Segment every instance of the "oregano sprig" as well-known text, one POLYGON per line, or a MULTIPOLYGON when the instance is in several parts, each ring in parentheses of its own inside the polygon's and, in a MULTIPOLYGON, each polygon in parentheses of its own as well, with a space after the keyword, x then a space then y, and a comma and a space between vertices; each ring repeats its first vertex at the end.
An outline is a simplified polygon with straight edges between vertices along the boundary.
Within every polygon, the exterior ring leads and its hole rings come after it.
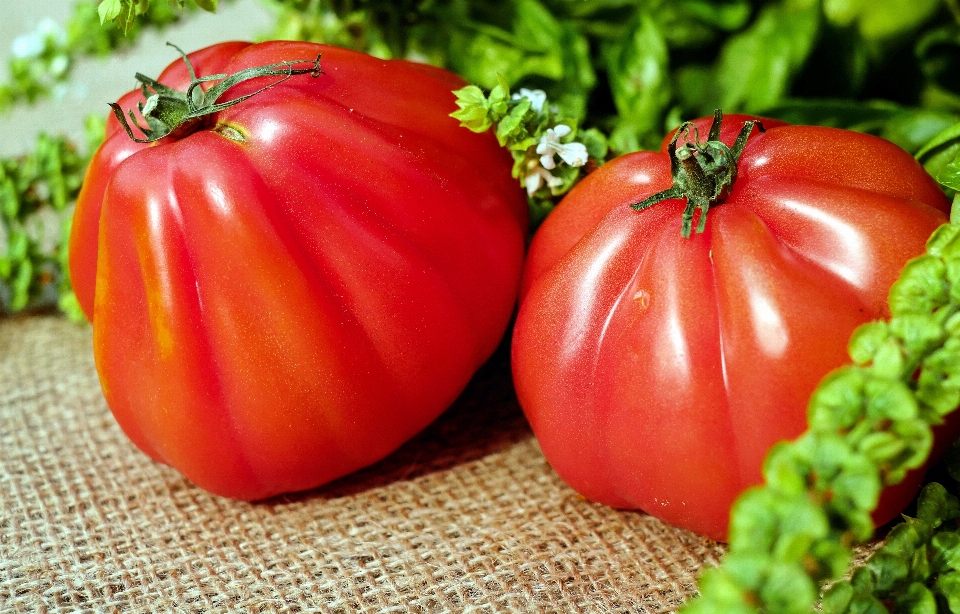
MULTIPOLYGON (((852 336, 849 351, 853 364, 830 373, 812 395, 808 412, 809 430, 795 441, 776 445, 764 464, 765 484, 744 493, 732 509, 729 550, 721 567, 705 571, 700 582, 701 596, 684 607, 685 614, 727 612, 810 612, 819 598, 821 585, 842 576, 850 564, 853 545, 871 538, 873 527, 870 515, 884 487, 900 482, 907 472, 924 464, 932 446, 932 429, 960 404, 960 223, 956 218, 933 232, 925 254, 909 262, 889 293, 890 321, 864 324, 852 336)), ((853 598, 868 589, 867 572, 856 572, 850 588, 835 588, 830 594, 831 612, 883 612, 887 610, 861 609, 873 596, 853 598)), ((930 601, 911 585, 896 599, 930 601)))

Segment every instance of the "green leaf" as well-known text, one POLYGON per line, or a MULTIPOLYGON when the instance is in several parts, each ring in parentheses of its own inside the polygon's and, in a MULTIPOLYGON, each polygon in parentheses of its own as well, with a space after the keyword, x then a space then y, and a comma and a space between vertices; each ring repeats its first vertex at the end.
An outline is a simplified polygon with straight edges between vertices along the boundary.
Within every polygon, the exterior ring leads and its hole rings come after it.
POLYGON ((824 13, 828 20, 839 26, 848 27, 856 25, 861 35, 868 40, 878 40, 885 39, 908 32, 928 18, 939 8, 939 0, 885 0, 879 3, 866 0, 824 0, 824 13))
POLYGON ((956 76, 960 68, 960 28, 955 21, 951 23, 945 23, 942 27, 930 30, 923 34, 916 43, 915 53, 921 69, 927 80, 927 94, 929 98, 939 97, 951 102, 953 107, 960 101, 960 79, 956 76))
POLYGON ((854 594, 848 612, 858 614, 889 614, 889 612, 877 598, 873 594, 876 589, 876 583, 872 572, 867 566, 863 566, 855 571, 851 579, 851 583, 854 589, 854 594))
POLYGON ((852 556, 850 549, 835 539, 823 539, 816 543, 810 552, 818 562, 818 572, 814 577, 817 581, 832 579, 840 577, 849 569, 852 556))
POLYGON ((949 572, 939 576, 934 586, 935 590, 947 604, 951 613, 956 614, 960 614, 960 572, 949 572))
POLYGON ((852 455, 846 461, 842 470, 834 480, 833 485, 833 493, 836 500, 836 504, 840 505, 848 502, 854 506, 854 510, 870 512, 877 506, 882 485, 877 467, 865 457, 861 455, 852 455))
POLYGON ((909 560, 894 555, 881 550, 877 552, 867 561, 866 566, 873 574, 876 584, 874 590, 881 594, 891 591, 896 585, 906 579, 909 573, 909 560))
POLYGON ((589 157, 600 162, 604 161, 608 154, 609 148, 607 139, 604 134, 594 127, 590 129, 579 131, 577 137, 586 147, 589 157))
POLYGON ((634 22, 627 29, 624 37, 603 49, 612 94, 618 113, 618 121, 610 140, 611 148, 620 153, 638 150, 649 141, 654 144, 659 140, 663 114, 669 103, 671 95, 668 71, 669 61, 667 44, 655 21, 645 12, 640 12, 634 22), (654 131, 656 135, 651 141, 649 133, 654 131))
POLYGON ((26 307, 29 301, 29 292, 31 284, 33 280, 33 263, 29 260, 24 260, 19 263, 16 275, 13 280, 11 290, 12 290, 11 307, 12 311, 19 311, 26 307))
POLYGON ((923 487, 917 500, 917 518, 935 528, 939 527, 945 520, 952 520, 957 517, 958 512, 957 505, 957 499, 947 492, 946 488, 936 482, 932 482, 923 487))
POLYGON ((823 9, 825 17, 831 22, 840 26, 848 26, 854 22, 864 8, 869 3, 865 0, 824 0, 823 9))
POLYGON ((895 484, 902 480, 907 471, 921 466, 929 456, 933 443, 933 434, 930 425, 922 419, 902 420, 893 423, 889 429, 898 435, 906 445, 906 453, 900 460, 899 464, 888 469, 887 484, 895 484))
POLYGON ((102 24, 115 20, 120 14, 123 7, 121 0, 102 0, 99 5, 97 10, 102 24))
POLYGON ((819 30, 820 9, 817 2, 784 2, 764 8, 759 16, 747 30, 731 38, 722 49, 717 69, 716 82, 720 92, 718 106, 728 112, 738 111, 757 112, 772 106, 784 97, 793 79, 811 52, 819 30))
POLYGON ((524 136, 524 123, 525 117, 531 109, 531 100, 527 98, 523 98, 520 102, 511 109, 499 122, 496 128, 496 136, 501 146, 505 146, 509 142, 518 140, 524 136))
POLYGON ((891 555, 906 560, 912 559, 917 549, 921 542, 921 538, 916 529, 911 523, 904 522, 895 526, 887 536, 884 546, 884 550, 891 555))
POLYGON ((906 362, 902 346, 895 338, 890 338, 879 347, 873 358, 872 369, 872 373, 876 376, 883 378, 896 380, 902 377, 906 362))
POLYGON ((928 314, 949 302, 949 289, 945 283, 946 267, 941 259, 931 256, 921 256, 908 262, 905 266, 898 281, 892 287, 889 300, 891 311, 894 316, 911 313, 928 314))
POLYGON ((847 367, 833 371, 824 378, 812 394, 808 411, 808 420, 811 430, 817 432, 832 432, 851 428, 864 415, 864 391, 866 380, 863 370, 852 367, 847 367))
POLYGON ((834 584, 824 593, 821 603, 822 612, 825 614, 846 614, 851 603, 854 597, 854 590, 851 584, 846 581, 841 581, 834 584))
POLYGON ((26 233, 21 230, 15 229, 10 231, 8 238, 7 256, 14 262, 20 262, 27 259, 29 247, 29 238, 26 233))
POLYGON ((960 143, 960 121, 939 133, 935 136, 918 151, 915 156, 918 160, 922 160, 926 156, 936 149, 942 148, 949 145, 960 143))
POLYGON ((932 233, 926 244, 926 249, 930 256, 938 258, 951 258, 960 257, 960 224, 947 223, 940 226, 932 233))
POLYGON ((746 24, 750 16, 751 10, 750 4, 745 0, 733 2, 712 2, 705 0, 682 0, 678 3, 682 8, 683 13, 707 25, 728 31, 740 29, 746 24))
POLYGON ((58 308, 65 313, 69 320, 78 323, 86 321, 86 317, 82 310, 74 292, 71 290, 61 295, 58 301, 58 308))
POLYGON ((729 529, 729 542, 732 550, 743 553, 759 552, 764 553, 771 551, 778 537, 778 515, 776 511, 781 500, 770 491, 755 488, 748 490, 737 499, 731 510, 731 521, 729 529))
POLYGON ((564 69, 563 76, 556 85, 548 87, 553 101, 560 109, 562 115, 574 117, 583 117, 587 111, 587 101, 597 82, 589 40, 571 24, 564 22, 561 26, 560 47, 564 69))
POLYGON ((937 174, 936 178, 939 183, 954 190, 960 190, 960 159, 955 159, 949 163, 937 174))
POLYGON ((218 0, 195 0, 197 5, 201 8, 210 12, 216 12, 218 5, 218 0))
POLYGON ((724 567, 726 572, 735 579, 741 590, 754 591, 766 581, 768 568, 771 561, 770 557, 765 553, 759 552, 735 552, 727 555, 724 559, 724 567))
POLYGON ((921 581, 925 582, 929 580, 931 576, 931 570, 928 550, 928 545, 926 542, 919 545, 912 558, 911 567, 911 581, 921 581))
POLYGON ((876 589, 876 583, 874 575, 871 569, 866 565, 855 570, 851 577, 851 584, 855 590, 855 594, 872 594, 876 589))
POLYGON ((0 213, 11 220, 16 218, 20 210, 20 199, 13 181, 9 177, 4 179, 0 185, 0 213))
POLYGON ((747 601, 743 591, 730 574, 716 568, 709 568, 704 571, 700 577, 699 586, 703 599, 689 604, 685 609, 685 614, 716 614, 720 611, 724 614, 756 614, 756 606, 747 601))
POLYGON ((940 322, 931 314, 904 314, 892 320, 890 324, 890 331, 900 339, 908 352, 915 356, 925 355, 943 343, 946 334, 940 322))
POLYGON ((895 434, 888 432, 878 432, 869 435, 862 439, 858 447, 859 450, 876 465, 880 465, 889 461, 904 453, 906 446, 895 434))
POLYGON ((866 410, 869 417, 898 421, 914 419, 918 414, 919 410, 916 400, 908 386, 899 380, 875 378, 868 380, 865 389, 867 400, 866 410))
POLYGON ((920 583, 913 583, 908 587, 907 591, 896 599, 897 609, 897 613, 910 614, 937 614, 938 610, 935 598, 933 594, 927 587, 920 583))
POLYGON ((880 321, 867 323, 859 326, 852 335, 848 347, 848 351, 854 363, 861 366, 865 366, 871 362, 876 354, 889 337, 890 333, 887 322, 880 321))
POLYGON ((806 573, 802 565, 798 563, 792 564, 783 563, 773 565, 767 583, 760 589, 760 597, 768 611, 784 614, 802 613, 806 614, 811 611, 816 602, 819 592, 816 585, 806 573))
POLYGON ((479 87, 471 85, 453 92, 456 96, 456 104, 460 109, 450 114, 450 116, 461 121, 460 125, 469 129, 474 132, 481 133, 487 131, 496 120, 491 115, 487 98, 479 87))
POLYGON ((931 541, 931 572, 938 573, 949 571, 960 571, 960 534, 953 532, 943 532, 935 535, 931 541))
POLYGON ((516 14, 514 25, 514 31, 517 38, 524 46, 546 52, 559 51, 558 43, 561 41, 560 26, 553 13, 537 0, 515 0, 516 14))
POLYGON ((830 530, 830 522, 823 508, 810 500, 809 496, 802 496, 795 499, 780 509, 782 529, 783 533, 778 540, 773 551, 774 556, 779 562, 794 563, 802 563, 808 555, 814 543, 827 537, 830 530))
POLYGON ((795 446, 809 449, 807 455, 813 467, 804 469, 816 476, 818 487, 823 487, 837 476, 844 466, 849 463, 856 454, 846 437, 836 432, 808 432, 800 437, 796 442, 795 446))
POLYGON ((533 76, 558 81, 564 78, 566 69, 564 62, 564 29, 553 14, 536 0, 514 0, 512 31, 485 24, 474 24, 474 32, 454 30, 451 57, 451 67, 469 81, 488 88, 495 87, 501 74, 511 85, 533 76))
POLYGON ((807 476, 812 470, 810 461, 803 452, 806 452, 801 447, 788 442, 775 444, 764 460, 763 473, 767 485, 780 496, 792 497, 805 494, 807 490, 807 476))

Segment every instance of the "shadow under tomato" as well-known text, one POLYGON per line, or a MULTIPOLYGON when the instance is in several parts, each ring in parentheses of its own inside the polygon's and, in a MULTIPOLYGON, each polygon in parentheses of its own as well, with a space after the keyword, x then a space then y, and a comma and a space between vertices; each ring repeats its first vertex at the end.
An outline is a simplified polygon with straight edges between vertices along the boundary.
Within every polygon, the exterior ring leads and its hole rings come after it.
POLYGON ((412 479, 477 460, 532 437, 532 432, 518 404, 513 387, 510 370, 510 347, 508 334, 491 358, 479 369, 463 392, 449 409, 420 433, 386 458, 358 471, 313 490, 282 495, 260 502, 269 505, 280 505, 318 498, 333 499, 352 495, 401 481, 412 479))

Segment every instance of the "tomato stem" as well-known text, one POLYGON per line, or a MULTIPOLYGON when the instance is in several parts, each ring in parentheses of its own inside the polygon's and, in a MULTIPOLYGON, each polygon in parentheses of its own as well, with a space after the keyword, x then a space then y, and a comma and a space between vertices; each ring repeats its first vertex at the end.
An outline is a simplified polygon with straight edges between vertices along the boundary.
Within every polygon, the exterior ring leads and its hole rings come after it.
POLYGON ((685 122, 677 129, 667 149, 671 164, 671 171, 674 182, 670 188, 654 194, 639 202, 631 205, 633 209, 639 211, 665 200, 687 198, 687 204, 683 213, 681 233, 683 237, 690 238, 694 213, 699 208, 700 214, 696 232, 703 233, 708 210, 728 193, 737 176, 737 165, 754 126, 761 132, 765 132, 764 126, 757 120, 745 121, 732 148, 719 140, 723 111, 717 109, 706 141, 700 142, 697 127, 691 122, 685 122), (677 143, 682 134, 687 139, 693 130, 693 139, 678 147, 677 143))
POLYGON ((320 65, 320 54, 313 60, 295 60, 245 69, 232 74, 215 74, 198 78, 187 54, 180 48, 170 42, 166 43, 178 51, 186 64, 191 80, 185 91, 176 90, 140 73, 135 74, 146 102, 138 103, 138 109, 148 126, 141 125, 133 111, 129 110, 129 123, 120 106, 114 103, 108 103, 129 137, 137 143, 149 143, 168 136, 178 137, 193 131, 210 115, 235 105, 279 84, 295 75, 310 74, 315 78, 323 74, 320 65), (219 99, 229 90, 242 82, 266 76, 278 76, 282 78, 252 93, 224 102, 219 99), (130 123, 142 132, 145 138, 137 138, 133 133, 130 123), (311 63, 310 68, 294 69, 294 64, 311 63), (200 85, 214 81, 220 82, 206 90, 200 85))

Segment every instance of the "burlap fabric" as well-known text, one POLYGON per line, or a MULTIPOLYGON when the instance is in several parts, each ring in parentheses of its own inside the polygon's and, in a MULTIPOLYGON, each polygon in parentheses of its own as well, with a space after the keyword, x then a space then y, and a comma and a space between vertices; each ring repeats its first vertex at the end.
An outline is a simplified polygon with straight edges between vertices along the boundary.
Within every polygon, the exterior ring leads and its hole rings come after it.
POLYGON ((723 547, 638 513, 619 511, 583 500, 559 480, 545 461, 513 397, 505 352, 501 352, 480 372, 455 406, 417 438, 377 465, 318 490, 254 504, 217 498, 191 485, 174 470, 150 461, 125 438, 103 402, 91 354, 91 330, 53 316, 0 320, 0 612, 670 612, 692 594, 700 567, 718 562, 723 547))

